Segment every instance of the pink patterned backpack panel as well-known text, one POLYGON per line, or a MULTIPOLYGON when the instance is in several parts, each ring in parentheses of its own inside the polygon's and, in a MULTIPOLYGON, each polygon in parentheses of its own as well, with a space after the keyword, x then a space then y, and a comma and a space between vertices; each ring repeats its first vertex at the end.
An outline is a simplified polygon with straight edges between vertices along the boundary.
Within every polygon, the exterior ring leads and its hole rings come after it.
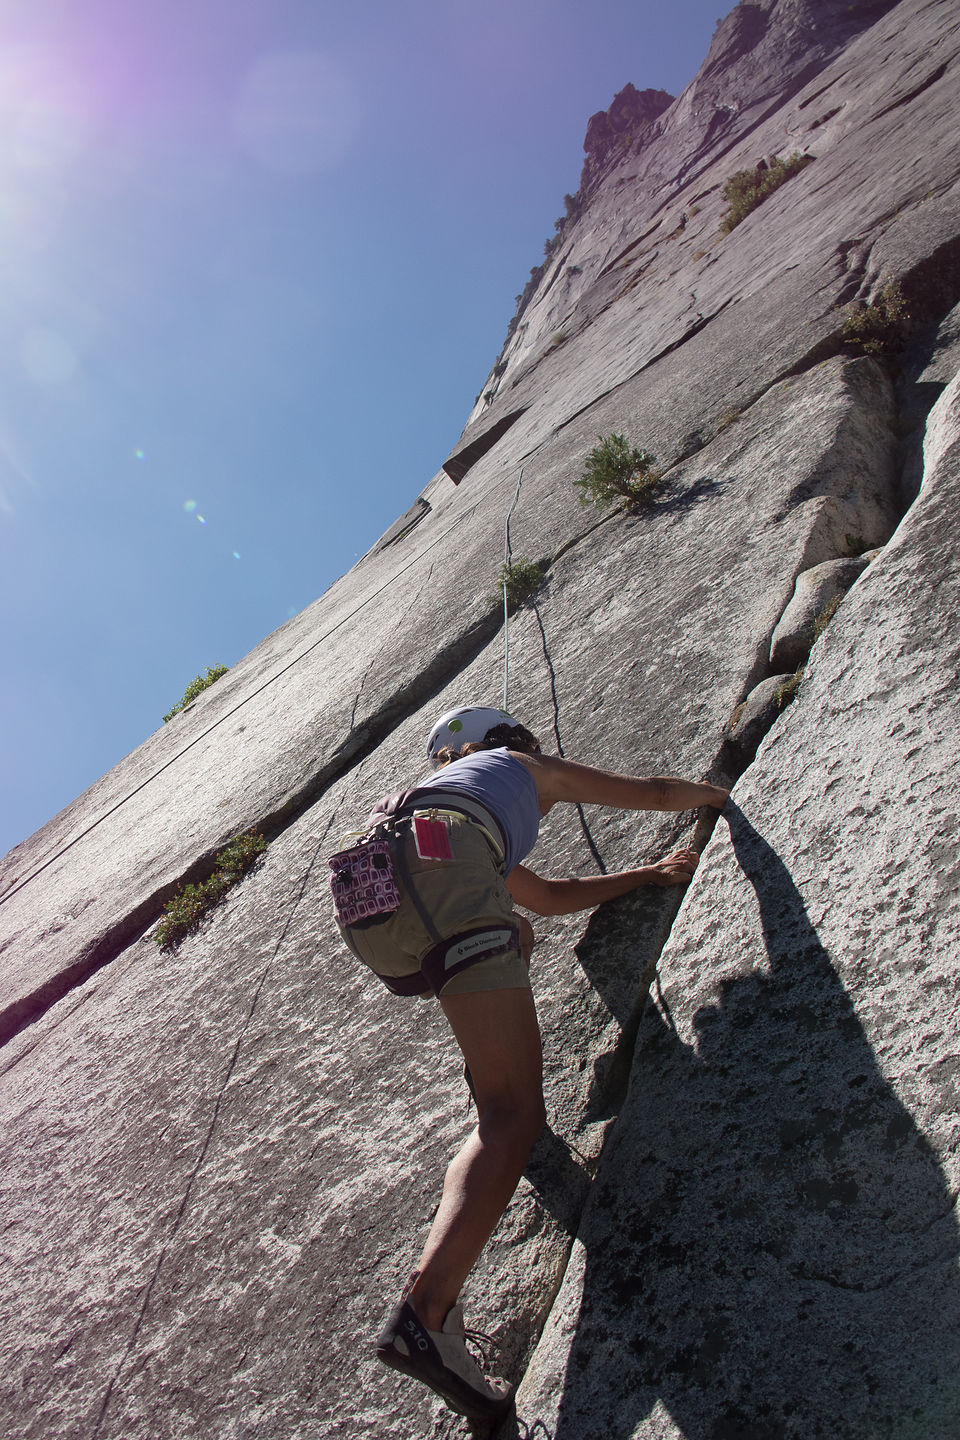
POLYGON ((328 862, 332 873, 330 882, 339 924, 346 927, 373 916, 391 914, 400 907, 400 894, 395 881, 388 842, 384 840, 372 840, 333 855, 328 862))

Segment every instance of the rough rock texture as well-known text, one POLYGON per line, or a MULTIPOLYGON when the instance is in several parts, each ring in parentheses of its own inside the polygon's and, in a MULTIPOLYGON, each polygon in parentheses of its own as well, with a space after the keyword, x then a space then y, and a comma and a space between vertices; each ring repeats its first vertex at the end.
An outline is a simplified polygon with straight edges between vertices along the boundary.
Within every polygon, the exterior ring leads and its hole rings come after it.
POLYGON ((660 960, 660 990, 641 1020, 626 1107, 600 1164, 562 1290, 524 1383, 519 1412, 557 1440, 604 1435, 662 1437, 721 1435, 955 1437, 960 1417, 960 1255, 956 983, 960 922, 953 750, 960 720, 960 634, 943 635, 945 595, 960 583, 953 521, 960 498, 960 377, 932 413, 924 491, 894 540, 852 593, 812 660, 800 699, 773 729, 715 832, 660 960), (784 805, 783 776, 791 775, 795 804, 784 805))
POLYGON ((918 377, 919 383, 948 383, 960 368, 960 305, 946 316, 938 331, 937 343, 928 363, 918 377))
POLYGON ((586 174, 594 176, 615 148, 625 148, 630 141, 636 142, 638 138, 670 105, 675 97, 664 91, 648 89, 640 92, 629 83, 615 98, 608 110, 599 112, 589 119, 583 148, 588 158, 581 190, 587 189, 586 174))
POLYGON ((868 560, 858 556, 823 562, 798 576, 793 595, 774 631, 771 643, 770 662, 775 668, 788 672, 795 670, 806 658, 820 626, 830 618, 840 600, 866 567, 868 560))
POLYGON ((792 699, 797 680, 795 675, 777 673, 760 682, 734 711, 727 726, 725 739, 733 773, 741 773, 753 759, 760 743, 782 711, 792 699))
MULTIPOLYGON (((538 922, 537 995, 544 1035, 548 1131, 468 1290, 467 1313, 495 1338, 505 1371, 523 1383, 515 1435, 943 1440, 960 1432, 956 1316, 956 864, 955 773, 957 395, 960 216, 955 129, 960 24, 949 0, 853 7, 830 0, 767 0, 724 20, 701 75, 638 138, 611 147, 542 273, 453 455, 351 572, 0 864, 0 1106, 4 1133, 0 1418, 17 1440, 307 1440, 465 1433, 426 1393, 363 1358, 423 1236, 445 1160, 471 1124, 456 1055, 435 1007, 389 997, 343 952, 329 915, 324 860, 382 792, 416 779, 428 723, 455 702, 499 698, 503 651, 500 608, 489 606, 510 502, 513 554, 547 562, 545 585, 511 620, 511 707, 567 754, 633 771, 742 777, 689 896, 640 892, 586 915, 538 922), (738 749, 731 736, 771 679, 770 638, 804 572, 882 546, 813 650, 797 700, 738 749), (225 839, 257 824, 273 844, 244 882, 175 952, 159 953, 150 932, 177 883, 204 875, 225 839), (639 517, 582 509, 572 487, 597 436, 617 430, 660 457, 665 489, 639 517), (723 237, 721 189, 732 170, 805 147, 817 160, 723 237), (859 357, 843 337, 844 308, 897 276, 911 316, 887 355, 859 357), (644 1005, 663 946, 656 1006, 644 1005)), ((710 831, 705 819, 554 811, 533 866, 560 875, 621 866, 710 831)))

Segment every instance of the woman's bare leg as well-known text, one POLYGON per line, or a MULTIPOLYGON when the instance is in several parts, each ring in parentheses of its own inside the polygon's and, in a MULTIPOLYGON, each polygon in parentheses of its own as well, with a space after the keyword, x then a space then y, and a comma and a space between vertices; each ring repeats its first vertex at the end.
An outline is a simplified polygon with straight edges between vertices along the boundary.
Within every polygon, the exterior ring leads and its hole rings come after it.
POLYGON ((439 1331, 467 1276, 514 1193, 532 1147, 545 1123, 542 1094, 541 1043, 532 992, 526 988, 461 994, 439 999, 472 1075, 479 1124, 447 1169, 441 1203, 425 1245, 409 1299, 425 1328, 439 1331))

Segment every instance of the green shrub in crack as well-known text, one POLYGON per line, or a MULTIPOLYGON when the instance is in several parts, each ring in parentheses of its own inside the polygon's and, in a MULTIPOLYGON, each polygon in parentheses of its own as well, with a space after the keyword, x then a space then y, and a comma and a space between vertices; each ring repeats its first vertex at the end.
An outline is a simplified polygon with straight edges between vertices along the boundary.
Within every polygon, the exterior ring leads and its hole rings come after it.
POLYGON ((844 594, 837 594, 815 618, 811 630, 812 639, 811 646, 817 642, 828 627, 840 605, 844 594))
POLYGON ((181 701, 169 712, 163 716, 164 723, 168 722, 206 689, 227 673, 228 667, 220 664, 207 668, 206 675, 199 675, 188 685, 181 701))
POLYGON ((773 155, 756 167, 736 172, 725 182, 722 194, 729 207, 721 219, 719 227, 722 233, 729 233, 767 198, 791 178, 812 162, 814 157, 795 152, 785 160, 773 155))
POLYGON ((798 667, 796 671, 781 684, 775 692, 774 699, 780 709, 784 709, 793 702, 799 692, 806 666, 806 661, 798 667))
POLYGON ((252 830, 236 836, 215 858, 213 872, 203 883, 182 885, 164 907, 164 915, 157 927, 154 938, 161 949, 169 949, 197 926, 204 915, 217 905, 226 893, 239 882, 269 844, 263 836, 252 830))
POLYGON ((545 567, 540 563, 521 558, 502 565, 497 578, 498 591, 490 597, 491 605, 503 606, 504 587, 506 592, 508 612, 512 613, 539 589, 545 577, 545 567))
POLYGON ((605 438, 598 436, 598 444, 588 453, 583 473, 574 483, 580 491, 581 504, 592 503, 601 510, 619 500, 625 501, 628 509, 639 510, 650 500, 662 479, 662 474, 655 467, 655 457, 641 449, 629 445, 623 434, 614 433, 605 438))
POLYGON ((881 289, 870 304, 857 307, 848 314, 841 332, 843 343, 863 354, 878 356, 891 353, 899 344, 904 322, 910 317, 900 284, 895 279, 881 289))
MULTIPOLYGON (((781 711, 794 701, 800 690, 807 663, 806 659, 798 667, 795 672, 784 681, 775 692, 774 698, 781 711)), ((844 597, 841 593, 834 597, 815 618, 810 627, 811 650, 825 632, 837 611, 844 597)))

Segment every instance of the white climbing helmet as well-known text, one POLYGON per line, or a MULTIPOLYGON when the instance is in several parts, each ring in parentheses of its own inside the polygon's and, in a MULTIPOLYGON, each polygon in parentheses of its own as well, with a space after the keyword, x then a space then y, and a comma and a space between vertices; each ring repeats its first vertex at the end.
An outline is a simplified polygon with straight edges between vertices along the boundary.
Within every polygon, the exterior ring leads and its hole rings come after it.
POLYGON ((436 721, 427 739, 427 756, 432 761, 440 749, 446 746, 458 749, 465 744, 481 742, 491 728, 503 724, 515 726, 521 723, 502 710, 484 707, 459 707, 445 714, 436 721))

